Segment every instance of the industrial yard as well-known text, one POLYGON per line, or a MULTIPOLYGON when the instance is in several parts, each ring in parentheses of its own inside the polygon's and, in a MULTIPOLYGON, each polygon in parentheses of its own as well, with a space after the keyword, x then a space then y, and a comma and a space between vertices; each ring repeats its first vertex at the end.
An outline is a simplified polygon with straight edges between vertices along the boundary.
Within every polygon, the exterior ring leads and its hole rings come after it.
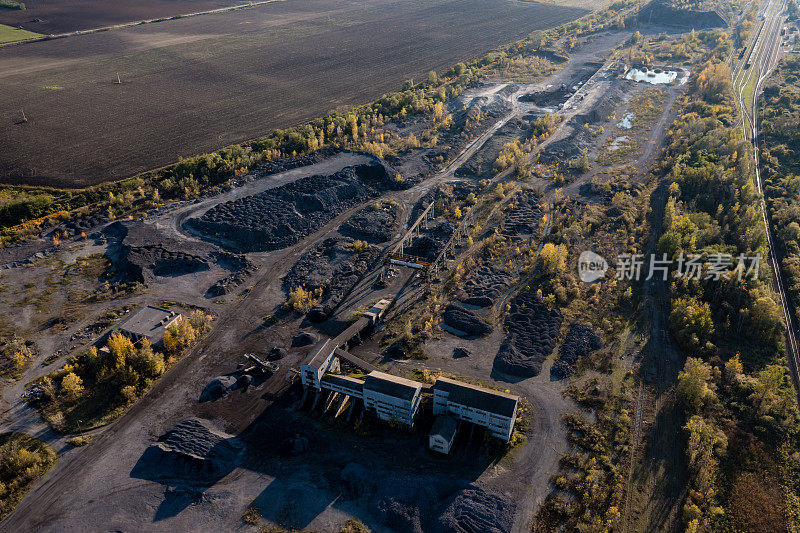
MULTIPOLYGON (((770 382, 778 392, 763 392, 757 382, 785 362, 778 318, 756 349, 747 339, 767 329, 752 325, 771 290, 761 281, 747 285, 760 300, 732 321, 731 305, 710 311, 689 282, 625 277, 618 256, 691 252, 698 246, 730 250, 729 233, 761 243, 754 231, 737 231, 740 205, 755 201, 744 177, 727 194, 701 191, 708 150, 718 150, 716 178, 752 170, 729 99, 712 94, 724 58, 736 49, 726 29, 736 9, 689 12, 659 1, 611 7, 580 25, 543 32, 467 65, 452 61, 524 34, 509 24, 494 32, 487 25, 511 12, 530 31, 534 17, 546 29, 578 16, 576 3, 494 6, 481 17, 485 39, 469 50, 442 47, 423 66, 415 49, 398 47, 405 59, 379 82, 366 84, 371 62, 340 87, 313 106, 286 105, 285 114, 261 113, 265 120, 210 120, 199 134, 176 135, 167 128, 112 155, 97 138, 97 156, 26 163, 25 149, 8 151, 4 176, 40 183, 92 183, 97 175, 123 177, 170 162, 167 152, 214 149, 219 132, 238 143, 279 125, 317 117, 341 105, 364 101, 430 69, 442 71, 379 100, 219 154, 192 158, 138 179, 137 189, 102 190, 103 209, 52 219, 0 249, 0 374, 4 378, 2 432, 33 436, 56 454, 29 483, 30 493, 0 522, 0 529, 27 530, 501 532, 580 530, 637 531, 691 529, 706 531, 723 515, 732 528, 748 523, 741 509, 777 495, 751 477, 744 457, 793 450, 790 438, 777 447, 766 443, 791 416, 788 373, 770 382), (701 422, 712 442, 701 466, 689 449, 701 422), (270 145, 300 132, 312 139, 304 150, 282 151, 270 145), (583 278, 584 250, 608 262, 596 279, 583 278), (236 168, 219 180, 212 165, 241 149, 236 168), (684 385, 689 374, 706 376, 697 398, 684 385), (751 426, 749 401, 773 414, 751 426), (700 210, 719 198, 736 203, 710 214, 700 210), (750 483, 754 502, 729 490, 750 483), (158 192, 182 188, 181 194, 161 199, 158 192), (551 9, 552 21, 528 10, 551 9), (718 492, 701 485, 726 479, 718 492), (680 160, 676 145, 695 155, 680 160)), ((306 19, 290 3, 220 14, 243 24, 265 8, 302 25, 330 12, 327 24, 368 25, 398 7, 364 3, 363 12, 310 9, 306 19)), ((23 73, 21 45, 14 79, 50 73, 44 62, 23 73)), ((158 27, 91 34, 98 42, 158 27)), ((28 108, 33 126, 51 101, 28 108)), ((253 86, 241 89, 262 102, 266 97, 253 86)), ((315 78, 344 79, 315 67, 315 78)), ((438 11, 447 7, 435 1, 418 9, 438 11)), ((763 478, 778 484, 777 464, 763 478)), ((153 79, 167 84, 168 66, 153 79)), ((190 24, 212 24, 203 15, 190 24)))

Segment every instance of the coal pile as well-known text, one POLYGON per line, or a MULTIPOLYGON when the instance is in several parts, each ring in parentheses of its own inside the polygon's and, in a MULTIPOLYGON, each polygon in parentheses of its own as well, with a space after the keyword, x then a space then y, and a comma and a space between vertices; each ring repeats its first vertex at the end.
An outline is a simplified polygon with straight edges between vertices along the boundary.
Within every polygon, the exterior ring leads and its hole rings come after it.
POLYGON ((334 155, 338 151, 330 149, 322 149, 304 155, 267 162, 253 170, 247 175, 257 178, 261 178, 273 174, 282 172, 293 169, 318 163, 334 155))
POLYGON ((170 429, 153 445, 149 446, 134 468, 132 475, 140 479, 159 480, 188 479, 194 481, 219 479, 231 472, 238 462, 243 449, 238 439, 216 429, 207 421, 194 418, 190 418, 182 421, 170 429))
POLYGON ((655 0, 640 9, 638 18, 640 22, 648 24, 664 25, 681 28, 698 30, 725 27, 729 25, 722 16, 715 10, 699 10, 687 9, 674 6, 669 0, 655 0))
POLYGON ((543 214, 540 207, 540 199, 535 191, 527 190, 519 193, 515 199, 515 206, 510 208, 506 213, 502 226, 501 233, 505 236, 511 238, 527 238, 532 235, 537 233, 542 221, 543 214))
POLYGON ((64 223, 61 230, 71 237, 77 236, 89 232, 98 226, 109 221, 108 215, 101 213, 95 213, 97 214, 83 215, 75 218, 64 223))
POLYGON ((200 396, 199 401, 200 402, 214 401, 221 398, 236 387, 237 383, 237 379, 233 376, 220 376, 210 381, 206 386, 200 396))
POLYGON ((310 332, 302 331, 292 337, 292 347, 301 347, 313 345, 318 342, 319 338, 316 334, 310 332))
POLYGON ((453 357, 454 359, 458 359, 472 356, 472 352, 466 348, 458 347, 453 349, 453 357))
POLYGON ((484 308, 492 306, 511 286, 513 280, 511 275, 507 271, 494 267, 490 267, 482 266, 467 281, 464 287, 467 297, 462 300, 466 304, 484 308))
POLYGON ((386 242, 392 238, 397 220, 398 208, 394 206, 376 208, 372 206, 363 209, 354 215, 339 228, 340 233, 346 236, 376 244, 386 242))
POLYGON ((345 168, 330 176, 310 176, 258 194, 222 203, 209 210, 198 219, 191 219, 186 223, 193 229, 204 234, 223 239, 243 251, 252 252, 276 250, 290 246, 322 227, 343 211, 377 195, 380 191, 398 187, 392 173, 381 163, 373 162, 345 168))
POLYGON ((559 380, 568 377, 573 373, 576 362, 581 357, 599 349, 603 346, 602 340, 590 327, 580 324, 572 324, 560 349, 560 359, 554 363, 551 369, 551 379, 559 380))
POLYGON ((270 351, 267 356, 268 359, 272 361, 280 360, 288 356, 288 350, 284 346, 280 345, 275 345, 270 351))
POLYGON ((112 254, 115 269, 124 275, 130 281, 148 283, 158 276, 177 276, 207 270, 211 267, 207 257, 185 251, 182 243, 154 234, 154 229, 140 222, 124 224, 116 221, 103 231, 108 237, 119 241, 119 254, 112 254))
POLYGON ((378 507, 382 515, 384 523, 392 527, 392 530, 401 533, 423 533, 421 513, 418 505, 410 504, 394 497, 382 499, 378 507))
POLYGON ((475 484, 471 484, 466 488, 456 493, 446 504, 444 510, 430 529, 436 533, 510 533, 513 526, 516 512, 516 506, 511 500, 501 493, 484 489, 475 484))
POLYGON ((444 323, 448 326, 466 334, 472 336, 483 336, 491 333, 492 327, 483 320, 482 318, 472 311, 458 305, 451 304, 447 306, 443 318, 444 323))
POLYGON ((234 254, 226 252, 218 252, 214 254, 218 264, 231 271, 231 274, 219 280, 210 287, 205 295, 208 297, 215 297, 230 293, 247 280, 257 269, 253 262, 248 259, 244 254, 234 254))
POLYGON ((437 257, 439 253, 449 241, 453 234, 455 229, 451 221, 438 219, 430 222, 427 229, 422 228, 420 236, 414 239, 410 245, 405 246, 404 253, 432 261, 437 257))
POLYGON ((319 305, 309 314, 309 318, 318 321, 326 319, 346 295, 363 277, 370 269, 378 258, 380 253, 375 247, 369 247, 361 252, 354 252, 351 240, 330 238, 315 246, 303 255, 295 264, 283 280, 283 287, 288 292, 299 286, 304 286, 306 290, 321 289, 323 298, 319 305))
POLYGON ((508 334, 501 346, 495 359, 494 366, 495 370, 511 375, 526 378, 536 376, 540 373, 543 362, 553 351, 563 318, 558 310, 550 310, 539 301, 534 294, 527 293, 519 295, 512 300, 510 311, 505 321, 508 334))
POLYGON ((185 252, 168 250, 161 246, 155 245, 149 245, 140 247, 129 247, 127 253, 127 261, 128 265, 126 271, 133 280, 147 283, 150 279, 149 272, 156 276, 168 276, 181 275, 210 269, 207 259, 185 252))
POLYGON ((542 91, 525 94, 518 99, 523 102, 530 102, 540 107, 557 107, 567 101, 571 96, 573 91, 565 85, 562 85, 561 87, 554 90, 542 91))

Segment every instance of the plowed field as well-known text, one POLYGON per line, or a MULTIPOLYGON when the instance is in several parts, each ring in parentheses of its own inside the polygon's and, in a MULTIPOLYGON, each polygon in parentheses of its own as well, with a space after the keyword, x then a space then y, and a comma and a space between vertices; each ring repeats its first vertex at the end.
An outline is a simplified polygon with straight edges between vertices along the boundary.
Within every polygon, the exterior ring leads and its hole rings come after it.
POLYGON ((287 127, 324 114, 342 106, 364 103, 400 86, 404 80, 446 68, 463 59, 482 54, 495 46, 518 39, 535 29, 552 27, 583 15, 584 9, 506 0, 368 0, 364 1, 288 0, 249 9, 168 21, 117 30, 3 48, 0 52, 0 179, 4 183, 64 186, 83 186, 126 177, 176 161, 181 158, 267 134, 276 127, 287 127), (21 123, 22 108, 30 121, 21 123))

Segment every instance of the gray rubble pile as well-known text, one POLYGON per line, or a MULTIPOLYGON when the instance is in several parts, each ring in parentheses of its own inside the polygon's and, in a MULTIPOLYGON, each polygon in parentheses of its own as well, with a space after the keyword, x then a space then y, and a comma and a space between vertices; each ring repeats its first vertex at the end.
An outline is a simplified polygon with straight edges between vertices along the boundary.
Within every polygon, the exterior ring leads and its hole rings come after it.
POLYGON ((261 193, 225 202, 210 209, 199 218, 189 220, 186 224, 199 233, 223 239, 240 250, 248 252, 269 251, 291 246, 329 222, 343 211, 379 194, 382 190, 401 188, 402 184, 396 181, 392 172, 384 165, 376 161, 370 163, 347 167, 329 176, 317 175, 306 177, 261 193))
POLYGON ((511 309, 505 320, 505 325, 508 333, 499 350, 494 363, 495 370, 511 375, 525 378, 539 375, 544 360, 553 352, 563 319, 561 313, 555 309, 549 309, 539 301, 534 294, 524 293, 515 297, 511 302, 511 309))
POLYGON ((491 333, 492 327, 488 324, 478 315, 474 312, 456 304, 449 304, 444 313, 443 320, 446 325, 459 331, 471 336, 483 336, 491 333))
POLYGON ((513 527, 516 510, 514 503, 501 493, 483 488, 474 483, 452 496, 434 525, 430 530, 435 533, 509 533, 513 527))
POLYGON ((468 297, 462 300, 465 304, 472 305, 479 307, 489 307, 499 300, 504 293, 509 289, 513 281, 511 275, 507 272, 499 268, 482 266, 472 274, 463 287, 468 297))
POLYGON ((195 418, 188 418, 173 426, 155 443, 148 447, 134 469, 135 477, 153 480, 188 479, 199 481, 206 479, 217 479, 229 473, 237 464, 244 449, 238 439, 215 428, 208 421, 195 418))
POLYGON ((551 369, 551 378, 558 380, 569 376, 573 373, 576 362, 581 357, 599 349, 604 345, 601 339, 590 327, 585 325, 575 323, 572 324, 560 349, 560 357, 553 365, 551 369))

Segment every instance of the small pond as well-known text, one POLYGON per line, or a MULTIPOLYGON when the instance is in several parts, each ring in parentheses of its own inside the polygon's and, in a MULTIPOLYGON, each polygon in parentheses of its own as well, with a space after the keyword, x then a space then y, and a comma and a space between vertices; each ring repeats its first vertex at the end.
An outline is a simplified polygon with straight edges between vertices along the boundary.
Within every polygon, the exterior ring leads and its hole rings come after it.
POLYGON ((677 79, 679 73, 676 71, 658 71, 649 70, 631 69, 625 76, 626 79, 638 82, 644 82, 656 85, 661 84, 667 84, 671 83, 677 79))

